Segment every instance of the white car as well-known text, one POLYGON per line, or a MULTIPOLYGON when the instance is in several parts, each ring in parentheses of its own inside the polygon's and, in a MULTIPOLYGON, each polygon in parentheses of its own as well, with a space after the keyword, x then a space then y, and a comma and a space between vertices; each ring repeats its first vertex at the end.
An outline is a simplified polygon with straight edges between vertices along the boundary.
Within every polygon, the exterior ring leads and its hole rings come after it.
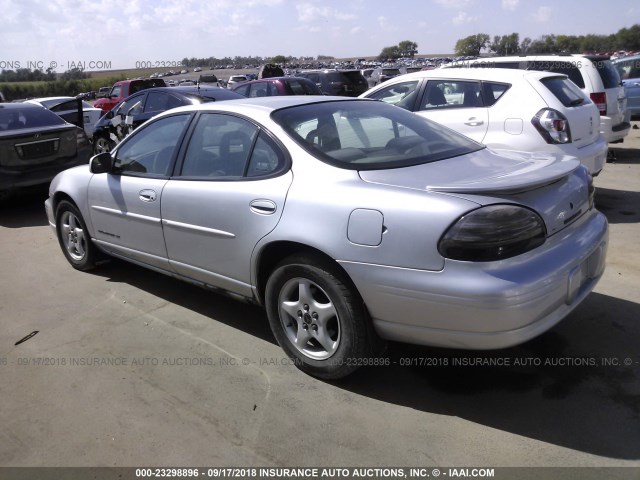
MULTIPOLYGON (((26 103, 30 103, 39 105, 50 110, 70 123, 77 124, 76 117, 78 111, 77 100, 72 97, 45 97, 43 98, 36 98, 27 100, 26 103)), ((93 135, 95 125, 102 115, 102 110, 99 108, 95 108, 87 102, 82 101, 83 111, 83 125, 85 132, 90 139, 93 135)))
POLYGON ((598 174, 605 164, 608 147, 607 141, 599 131, 600 117, 597 106, 566 76, 547 72, 499 69, 477 69, 459 68, 422 71, 396 77, 363 93, 361 97, 375 99, 399 106, 442 124, 494 149, 558 154, 579 159, 589 170, 592 175, 598 174))
POLYGON ((560 55, 543 55, 516 57, 495 57, 459 62, 455 62, 449 65, 457 67, 513 69, 547 71, 567 75, 576 85, 582 89, 597 106, 600 114, 600 129, 608 143, 620 143, 629 132, 631 125, 626 116, 627 100, 618 72, 608 56, 596 55, 583 55, 579 54, 569 55, 560 55))
POLYGON ((229 79, 227 83, 227 89, 231 89, 235 86, 241 83, 245 83, 245 82, 249 81, 248 77, 244 75, 232 75, 229 79))

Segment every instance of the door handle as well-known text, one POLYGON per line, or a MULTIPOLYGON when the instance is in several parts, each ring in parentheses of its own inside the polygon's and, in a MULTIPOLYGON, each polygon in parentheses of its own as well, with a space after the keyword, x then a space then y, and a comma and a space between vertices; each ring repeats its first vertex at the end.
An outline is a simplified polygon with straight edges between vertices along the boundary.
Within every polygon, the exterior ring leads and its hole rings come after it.
POLYGON ((265 199, 257 199, 250 202, 250 209, 255 213, 263 215, 269 215, 275 213, 277 209, 277 205, 273 201, 265 199))
POLYGON ((476 119, 476 117, 470 117, 467 122, 464 122, 465 125, 470 126, 476 126, 483 125, 484 122, 485 121, 476 119))
POLYGON ((155 201, 157 197, 155 191, 146 189, 148 190, 141 190, 139 193, 139 199, 145 202, 151 202, 155 201))

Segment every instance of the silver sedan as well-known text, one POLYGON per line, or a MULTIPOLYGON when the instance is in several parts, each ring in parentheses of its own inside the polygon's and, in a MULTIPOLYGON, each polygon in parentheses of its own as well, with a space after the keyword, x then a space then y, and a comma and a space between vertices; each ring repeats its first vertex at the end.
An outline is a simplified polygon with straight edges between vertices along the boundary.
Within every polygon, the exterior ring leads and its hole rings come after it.
POLYGON ((444 127, 382 102, 325 97, 271 97, 228 101, 178 108, 156 116, 126 139, 112 152, 96 155, 88 165, 61 172, 51 184, 46 210, 66 258, 76 269, 89 270, 106 253, 187 281, 241 297, 264 306, 275 338, 300 369, 322 378, 341 378, 374 359, 385 340, 468 349, 496 349, 522 343, 553 327, 587 296, 603 273, 609 231, 605 217, 593 207, 593 180, 577 160, 561 161, 552 154, 496 153, 444 127))

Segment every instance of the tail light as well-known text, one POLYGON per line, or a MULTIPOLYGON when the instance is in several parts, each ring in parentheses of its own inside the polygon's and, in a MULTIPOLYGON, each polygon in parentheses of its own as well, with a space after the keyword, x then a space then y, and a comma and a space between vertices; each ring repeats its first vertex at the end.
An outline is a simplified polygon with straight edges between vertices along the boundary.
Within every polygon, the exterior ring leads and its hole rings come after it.
POLYGON ((501 204, 482 207, 463 216, 447 230, 440 240, 438 248, 441 255, 450 259, 466 261, 494 261, 509 258, 529 251, 543 244, 546 238, 546 229, 543 221, 537 213, 529 209, 516 205, 501 204))
POLYGON ((563 114, 553 109, 548 109, 546 108, 539 111, 531 120, 532 123, 548 144, 560 144, 571 143, 571 136, 568 119, 563 114))
POLYGON ((601 116, 607 115, 607 103, 606 92, 598 92, 596 93, 590 93, 590 97, 593 102, 597 107, 599 111, 601 116))

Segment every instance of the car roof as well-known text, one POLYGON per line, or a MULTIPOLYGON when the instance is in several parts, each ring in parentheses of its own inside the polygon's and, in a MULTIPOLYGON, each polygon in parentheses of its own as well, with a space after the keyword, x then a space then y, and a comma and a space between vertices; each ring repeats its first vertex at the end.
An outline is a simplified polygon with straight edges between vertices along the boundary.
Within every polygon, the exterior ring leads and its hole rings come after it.
POLYGON ((59 96, 55 97, 46 97, 30 98, 29 101, 41 102, 43 101, 64 100, 75 100, 75 97, 67 96, 59 96))
POLYGON ((371 100, 348 97, 308 95, 290 95, 288 96, 274 96, 249 98, 245 97, 226 101, 202 103, 204 104, 183 106, 161 114, 158 117, 179 112, 204 111, 231 111, 251 116, 255 115, 266 116, 270 115, 273 111, 298 105, 315 104, 342 101, 371 101, 371 100))
POLYGON ((7 110, 16 110, 31 109, 35 109, 42 110, 43 106, 32 103, 20 102, 13 102, 11 103, 0 103, 0 108, 7 110))
MULTIPOLYGON (((489 67, 487 68, 448 68, 427 70, 410 73, 396 77, 392 81, 396 83, 401 80, 406 80, 426 78, 448 78, 465 79, 484 80, 502 82, 513 82, 525 78, 539 79, 549 77, 566 77, 566 75, 553 72, 513 69, 493 68, 489 67)), ((386 82, 380 85, 386 85, 386 82)))
POLYGON ((133 94, 155 92, 177 93, 183 95, 201 95, 203 96, 207 93, 217 93, 224 97, 232 97, 243 98, 242 96, 231 91, 230 90, 215 86, 207 86, 199 87, 195 85, 168 87, 154 87, 142 90, 133 94))

